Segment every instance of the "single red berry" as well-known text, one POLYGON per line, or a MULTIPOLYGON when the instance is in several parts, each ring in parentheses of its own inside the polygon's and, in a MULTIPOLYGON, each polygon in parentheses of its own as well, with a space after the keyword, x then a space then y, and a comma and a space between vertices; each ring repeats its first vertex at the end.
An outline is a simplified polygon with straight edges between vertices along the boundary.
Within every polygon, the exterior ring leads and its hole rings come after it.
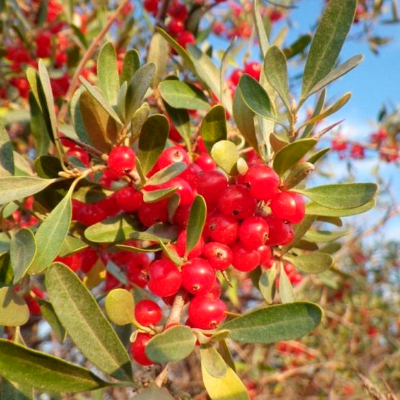
POLYGON ((178 20, 183 21, 187 18, 188 12, 187 8, 186 6, 175 1, 171 5, 168 11, 168 14, 173 18, 178 20))
POLYGON ((130 147, 126 146, 120 146, 113 148, 109 155, 107 163, 109 169, 117 174, 117 175, 122 176, 127 173, 131 172, 135 167, 135 153, 130 147))
POLYGON ((214 329, 224 320, 226 316, 227 306, 223 301, 211 294, 206 294, 204 295, 200 295, 195 297, 190 303, 188 311, 189 318, 193 327, 201 329, 209 330, 214 329))
POLYGON ((146 276, 147 276, 147 272, 146 270, 142 270, 135 268, 131 268, 127 267, 126 273, 130 286, 135 285, 143 289, 146 287, 148 282, 146 276))
POLYGON ((230 76, 230 80, 231 80, 234 86, 237 86, 240 80, 240 78, 243 74, 244 73, 243 71, 239 69, 234 69, 230 76))
POLYGON ((167 222, 168 218, 167 201, 163 200, 155 203, 144 203, 139 207, 138 212, 138 217, 140 221, 145 227, 149 227, 157 223, 162 222, 167 222))
POLYGON ((219 298, 221 296, 222 292, 222 286, 219 280, 219 279, 216 278, 213 286, 208 293, 214 295, 214 296, 219 298))
POLYGON ((176 38, 176 39, 180 46, 181 46, 184 48, 186 48, 188 44, 193 44, 197 41, 196 40, 193 34, 189 31, 184 31, 179 33, 178 34, 176 38))
POLYGON ((179 147, 169 147, 163 151, 156 164, 158 170, 164 169, 166 167, 174 163, 182 162, 188 165, 190 163, 190 159, 188 153, 183 149, 179 147))
MULTIPOLYGON (((180 257, 184 257, 186 250, 186 245, 187 231, 185 230, 179 234, 177 241, 177 245, 176 247, 177 253, 180 257)), ((202 253, 204 246, 204 241, 202 237, 201 236, 198 242, 195 246, 189 253, 187 257, 190 259, 199 257, 202 253)))
POLYGON ((187 167, 182 173, 178 175, 179 178, 184 180, 190 185, 193 190, 196 190, 197 188, 198 181, 199 175, 202 171, 202 169, 196 164, 192 163, 187 166, 187 167))
POLYGON ((152 337, 150 334, 141 332, 137 334, 135 341, 131 343, 131 353, 133 358, 138 364, 146 366, 152 365, 153 363, 147 356, 145 351, 145 347, 146 345, 152 337))
POLYGON ((244 245, 238 242, 231 247, 233 258, 232 264, 234 268, 240 271, 245 272, 249 272, 255 269, 259 265, 260 261, 260 255, 256 249, 251 250, 247 249, 244 245))
POLYGON ((69 267, 72 271, 76 272, 80 269, 81 265, 81 254, 78 253, 63 257, 58 256, 54 261, 55 262, 59 262, 64 264, 69 267))
POLYGON ((143 195, 140 191, 136 191, 133 187, 127 186, 118 190, 115 195, 117 203, 121 210, 127 212, 133 212, 137 210, 143 203, 143 195))
POLYGON ((204 152, 200 154, 200 156, 196 159, 195 163, 204 171, 212 171, 216 169, 216 164, 215 162, 208 153, 204 152))
POLYGON ((172 219, 173 224, 176 224, 180 230, 186 229, 189 217, 190 210, 191 206, 179 206, 175 212, 175 213, 172 219))
POLYGON ((159 0, 144 0, 143 5, 145 10, 151 13, 152 13, 156 12, 158 8, 159 0))
POLYGON ((140 301, 136 304, 134 312, 136 321, 143 326, 156 325, 161 321, 162 317, 162 313, 161 309, 158 304, 151 300, 145 299, 140 301))
POLYGON ((238 237, 239 225, 237 221, 232 217, 227 216, 222 214, 215 214, 209 218, 206 224, 206 232, 211 239, 218 242, 223 244, 228 245, 235 242, 238 237))
POLYGON ((249 249, 255 249, 265 244, 268 238, 269 228, 267 222, 262 217, 254 216, 246 219, 241 223, 239 231, 239 237, 242 244, 249 249))
POLYGON ((206 202, 208 211, 213 210, 217 205, 221 194, 228 186, 227 178, 220 172, 216 171, 209 171, 199 174, 197 188, 197 192, 204 197, 206 202))
POLYGON ((184 31, 185 30, 185 26, 183 21, 175 19, 173 19, 168 23, 167 28, 168 32, 173 36, 175 36, 180 32, 184 31))
POLYGON ((81 223, 87 226, 90 226, 102 221, 107 217, 106 212, 100 207, 96 204, 85 204, 79 208, 76 213, 76 220, 81 223))
POLYGON ((166 297, 174 295, 177 293, 181 286, 182 281, 182 277, 181 273, 178 269, 170 260, 163 259, 155 261, 150 265, 148 270, 149 274, 149 279, 148 286, 151 292, 156 295, 162 297, 166 297))
POLYGON ((81 256, 81 268, 82 272, 87 273, 90 271, 98 259, 98 256, 97 251, 90 247, 88 247, 77 253, 82 255, 81 256))
POLYGON ((212 288, 215 282, 215 271, 207 261, 201 258, 193 258, 183 265, 182 270, 182 286, 190 293, 198 295, 206 293, 212 288))
POLYGON ((246 63, 245 67, 244 68, 244 73, 245 73, 251 76, 256 80, 258 81, 260 78, 262 66, 259 62, 251 61, 253 62, 246 63))
POLYGON ((80 148, 75 146, 76 147, 73 147, 66 152, 67 157, 74 158, 78 159, 85 167, 88 167, 89 166, 90 158, 87 152, 80 148))
POLYGON ((192 204, 194 200, 195 196, 195 193, 189 184, 189 183, 182 179, 178 177, 177 177, 175 178, 174 178, 168 182, 162 185, 163 188, 177 188, 175 193, 179 195, 180 196, 180 200, 179 204, 182 206, 187 206, 192 204))
POLYGON ((264 245, 259 246, 256 250, 257 250, 260 256, 260 260, 259 263, 260 265, 264 265, 270 262, 272 258, 272 253, 270 247, 264 244, 264 245))
POLYGON ((112 217, 119 213, 121 210, 117 202, 116 197, 114 194, 104 199, 95 204, 105 213, 106 218, 112 217))
POLYGON ((236 219, 244 219, 249 217, 253 215, 256 209, 256 202, 249 192, 244 186, 236 185, 232 185, 227 188, 220 196, 218 204, 219 209, 224 215, 233 217, 236 219))
POLYGON ((232 263, 232 258, 233 258, 231 249, 227 246, 221 243, 215 242, 209 242, 204 246, 203 253, 204 256, 215 270, 224 270, 228 268, 232 263))
POLYGON ((269 235, 268 239, 266 243, 268 246, 287 245, 292 241, 294 236, 294 232, 291 224, 271 214, 263 218, 267 221, 269 228, 269 235))
POLYGON ((305 215, 305 204, 303 199, 301 195, 297 193, 288 191, 284 191, 277 194, 272 198, 270 206, 272 213, 277 217, 294 224, 300 223, 303 219, 305 215))
POLYGON ((255 199, 259 200, 268 201, 272 199, 278 192, 279 181, 279 177, 273 169, 265 165, 255 165, 250 167, 248 171, 245 175, 238 178, 238 183, 243 184, 247 186, 251 194, 255 199))

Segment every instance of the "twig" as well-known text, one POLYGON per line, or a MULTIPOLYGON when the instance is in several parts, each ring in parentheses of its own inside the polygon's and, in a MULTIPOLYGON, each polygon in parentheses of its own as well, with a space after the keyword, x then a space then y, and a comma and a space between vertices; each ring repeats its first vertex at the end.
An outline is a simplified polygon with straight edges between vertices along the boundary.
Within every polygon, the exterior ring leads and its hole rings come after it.
POLYGON ((102 40, 121 13, 124 8, 129 2, 129 0, 123 0, 121 4, 98 35, 93 41, 82 58, 74 74, 72 79, 68 90, 65 96, 65 100, 60 110, 58 117, 58 121, 63 121, 67 113, 68 105, 78 84, 79 78, 80 75, 87 62, 92 56, 102 40))
POLYGON ((165 323, 165 326, 167 326, 174 323, 179 323, 183 310, 183 309, 185 302, 183 296, 181 292, 178 292, 175 297, 170 313, 165 323))
POLYGON ((160 387, 166 382, 168 375, 169 364, 167 364, 155 379, 154 381, 156 385, 160 387))

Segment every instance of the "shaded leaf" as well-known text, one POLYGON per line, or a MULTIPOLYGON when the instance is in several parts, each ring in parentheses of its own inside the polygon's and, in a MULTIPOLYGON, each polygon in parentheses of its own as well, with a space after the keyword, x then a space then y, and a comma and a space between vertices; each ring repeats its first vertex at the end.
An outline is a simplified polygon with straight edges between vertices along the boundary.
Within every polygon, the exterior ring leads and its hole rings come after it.
POLYGON ((8 134, 4 126, 0 120, 0 177, 10 176, 14 175, 14 165, 13 150, 13 146, 8 134))
POLYGON ((296 299, 294 293, 292 284, 284 268, 284 264, 280 262, 279 288, 279 295, 281 300, 283 304, 291 303, 295 302, 296 299))
POLYGON ((276 276, 276 270, 273 266, 272 268, 265 271, 260 276, 258 284, 259 284, 259 288, 260 292, 263 297, 267 302, 268 303, 272 305, 275 294, 275 290, 276 286, 275 282, 276 276))
POLYGON ((66 236, 62 244, 58 256, 63 257, 74 254, 88 247, 86 243, 79 239, 72 236, 66 236))
POLYGON ((200 239, 202 235, 207 213, 207 207, 204 199, 201 195, 197 195, 191 207, 188 222, 187 229, 186 246, 185 255, 188 255, 192 249, 196 246, 200 239))
POLYGON ((205 146, 209 153, 213 147, 219 141, 227 139, 227 131, 225 111, 221 105, 216 105, 207 113, 203 120, 201 124, 200 131, 205 146))
POLYGON ((182 162, 179 162, 171 164, 170 165, 157 172, 153 175, 151 177, 146 183, 146 185, 159 185, 168 182, 175 177, 179 175, 187 168, 187 164, 186 164, 182 162))
POLYGON ((7 287, 5 286, 0 288, 0 326, 7 326, 11 327, 24 325, 29 319, 29 310, 27 305, 25 301, 15 292, 13 287, 7 287))
POLYGON ((321 159, 324 155, 330 151, 330 148, 326 148, 318 151, 310 157, 307 161, 309 163, 314 164, 321 159))
POLYGON ((225 376, 227 372, 227 365, 222 357, 213 346, 209 345, 204 345, 206 346, 201 346, 200 351, 201 362, 208 374, 216 378, 221 378, 225 376))
POLYGON ((132 49, 128 51, 127 51, 124 57, 124 59, 120 76, 120 85, 121 85, 125 82, 130 82, 136 72, 140 67, 140 59, 139 54, 136 49, 132 49))
POLYGON ((51 303, 41 298, 36 298, 40 306, 40 310, 43 316, 47 321, 60 342, 61 343, 65 342, 66 335, 66 331, 58 318, 54 309, 51 303))
POLYGON ((106 42, 102 47, 99 54, 97 62, 97 69, 98 85, 105 97, 112 106, 116 106, 120 86, 117 62, 117 58, 115 48, 111 42, 106 42))
POLYGON ((310 274, 317 274, 325 271, 330 268, 333 264, 333 259, 331 255, 319 252, 315 252, 310 254, 295 256, 287 254, 284 258, 288 260, 296 266, 300 270, 305 273, 310 274))
POLYGON ((23 228, 16 232, 12 237, 10 245, 10 252, 11 262, 14 273, 14 277, 13 282, 16 283, 20 281, 24 277, 32 262, 35 257, 36 253, 36 246, 34 234, 28 229, 23 228))

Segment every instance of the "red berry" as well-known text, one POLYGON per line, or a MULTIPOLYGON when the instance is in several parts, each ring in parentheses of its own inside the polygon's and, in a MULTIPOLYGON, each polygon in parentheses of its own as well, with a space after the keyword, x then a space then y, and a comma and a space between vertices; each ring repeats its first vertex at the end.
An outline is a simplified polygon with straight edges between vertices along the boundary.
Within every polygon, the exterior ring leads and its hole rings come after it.
POLYGON ((213 286, 208 293, 214 295, 214 296, 219 298, 221 296, 222 292, 222 286, 219 280, 219 279, 216 278, 213 286))
POLYGON ((189 184, 184 180, 178 177, 177 177, 162 185, 163 188, 172 188, 176 187, 177 188, 175 193, 179 195, 180 197, 180 203, 178 203, 182 206, 187 206, 192 204, 194 200, 195 196, 195 194, 193 190, 189 184))
POLYGON ((85 204, 79 208, 76 213, 76 220, 81 223, 87 226, 90 226, 102 221, 107 217, 105 210, 96 204, 85 204))
POLYGON ((166 297, 174 295, 177 293, 181 286, 182 281, 182 277, 181 273, 175 265, 171 261, 166 259, 162 259, 153 262, 149 267, 149 279, 148 286, 151 292, 156 295, 162 297, 166 297))
POLYGON ((235 86, 237 86, 239 82, 240 78, 243 74, 244 73, 243 71, 239 69, 235 69, 231 74, 230 77, 230 79, 235 86))
POLYGON ((288 191, 284 191, 279 193, 272 198, 270 206, 273 214, 277 217, 283 220, 288 221, 294 224, 300 223, 303 219, 305 214, 305 204, 303 199, 301 195, 297 193, 288 191))
POLYGON ((96 251, 92 248, 88 247, 78 253, 79 254, 81 254, 81 268, 82 272, 87 273, 90 271, 98 259, 98 255, 96 251))
POLYGON ((233 258, 232 264, 234 268, 240 271, 245 272, 249 272, 255 269, 259 265, 260 261, 260 255, 257 250, 249 250, 243 245, 239 242, 237 242, 231 247, 233 258))
POLYGON ((195 163, 204 171, 211 171, 215 170, 216 166, 216 164, 215 162, 208 153, 204 152, 200 154, 200 156, 196 159, 195 163))
MULTIPOLYGON (((187 231, 185 230, 179 234, 177 241, 177 245, 176 248, 177 252, 180 257, 184 257, 186 250, 186 245, 187 231)), ((201 236, 198 242, 195 246, 189 253, 187 257, 189 258, 187 259, 195 258, 199 257, 202 253, 204 246, 204 241, 202 237, 201 236)))
POLYGON ((226 318, 225 312, 227 311, 227 307, 223 301, 211 294, 206 294, 204 295, 196 296, 190 303, 188 311, 189 318, 193 327, 208 330, 214 329, 226 318))
POLYGON ((215 271, 207 261, 203 259, 199 258, 193 258, 183 265, 182 270, 182 286, 190 293, 198 295, 206 293, 212 288, 215 282, 215 271))
POLYGON ((173 18, 178 20, 183 21, 187 18, 188 12, 187 8, 186 6, 175 1, 171 5, 168 11, 168 14, 173 18))
POLYGON ((59 256, 53 261, 62 263, 69 267, 72 271, 76 272, 80 269, 81 265, 81 256, 80 252, 75 254, 69 255, 70 256, 60 257, 59 256))
POLYGON ((238 180, 239 183, 244 184, 249 188, 251 194, 255 199, 259 200, 268 201, 272 199, 272 197, 278 193, 279 177, 273 169, 265 165, 255 165, 250 167, 247 173, 243 177, 239 177, 238 180))
POLYGON ((262 245, 266 242, 268 238, 269 228, 267 223, 262 217, 254 216, 246 219, 242 222, 239 231, 239 237, 242 244, 249 249, 255 249, 262 245))
POLYGON ((258 81, 260 78, 262 66, 261 65, 259 62, 251 61, 253 62, 246 63, 244 70, 244 74, 245 73, 251 76, 258 81))
POLYGON ((159 158, 156 165, 158 170, 160 170, 174 163, 182 162, 189 165, 190 161, 189 156, 187 152, 183 149, 179 147, 170 147, 166 149, 165 149, 159 158))
POLYGON ((184 47, 185 49, 188 44, 193 44, 197 41, 196 40, 193 34, 189 31, 185 31, 178 33, 178 34, 176 39, 180 46, 184 47))
POLYGON ((135 153, 130 147, 126 146, 117 146, 110 152, 107 163, 109 169, 118 175, 121 176, 132 171, 135 167, 135 153))
POLYGON ((256 202, 247 189, 243 186, 234 185, 228 187, 220 196, 218 204, 219 209, 224 215, 233 217, 236 219, 244 219, 249 217, 253 215, 256 209, 256 202))
POLYGON ((88 167, 89 166, 90 158, 87 152, 80 148, 75 146, 76 147, 73 147, 66 152, 66 155, 69 157, 78 159, 85 167, 88 167))
POLYGON ((260 256, 260 260, 259 263, 260 265, 264 265, 270 262, 272 258, 272 253, 270 247, 266 245, 263 245, 259 247, 258 246, 257 250, 260 256))
POLYGON ((172 19, 167 26, 167 29, 169 33, 173 36, 175 36, 180 32, 184 31, 185 30, 185 26, 183 21, 175 19, 172 19))
POLYGON ((132 187, 128 186, 122 188, 117 191, 115 195, 117 203, 121 210, 127 212, 133 212, 137 210, 143 203, 143 196, 141 192, 137 191, 132 187))
POLYGON ((146 11, 153 13, 157 11, 158 7, 159 0, 144 0, 143 5, 146 11))
POLYGON ((269 235, 268 239, 266 243, 268 246, 287 245, 292 241, 294 236, 294 232, 291 224, 271 214, 263 218, 267 221, 269 228, 269 235))
POLYGON ((182 173, 178 175, 179 178, 184 180, 190 185, 193 190, 196 190, 197 188, 198 183, 199 175, 202 171, 202 169, 196 164, 192 163, 187 166, 187 167, 182 173))
POLYGON ((208 219, 206 226, 206 231, 208 235, 212 240, 223 244, 228 245, 235 242, 238 236, 239 229, 239 225, 237 221, 232 217, 227 216, 222 214, 215 214, 208 219))
POLYGON ((162 317, 162 313, 161 309, 158 304, 151 300, 146 299, 140 301, 136 304, 134 312, 136 320, 143 326, 156 325, 161 321, 162 317))
POLYGON ((190 211, 190 207, 188 206, 179 206, 175 212, 174 216, 173 217, 172 222, 178 226, 180 230, 185 229, 186 229, 188 221, 190 211))
POLYGON ((204 247, 203 254, 210 264, 215 270, 224 270, 228 268, 232 263, 232 253, 231 249, 227 246, 221 243, 215 242, 208 242, 204 247))
POLYGON ((208 172, 201 173, 198 178, 197 190, 199 194, 203 196, 206 202, 208 211, 210 211, 216 207, 218 203, 221 193, 228 187, 228 183, 226 177, 221 173, 217 171, 206 171, 208 172))
POLYGON ((131 353, 134 360, 139 364, 146 366, 152 365, 153 363, 147 356, 145 351, 145 347, 146 345, 152 337, 150 334, 141 332, 137 334, 135 341, 131 343, 131 353))
POLYGON ((140 221, 144 226, 149 227, 157 223, 162 222, 167 222, 168 218, 167 201, 163 200, 155 203, 144 203, 139 207, 138 212, 138 217, 140 221))

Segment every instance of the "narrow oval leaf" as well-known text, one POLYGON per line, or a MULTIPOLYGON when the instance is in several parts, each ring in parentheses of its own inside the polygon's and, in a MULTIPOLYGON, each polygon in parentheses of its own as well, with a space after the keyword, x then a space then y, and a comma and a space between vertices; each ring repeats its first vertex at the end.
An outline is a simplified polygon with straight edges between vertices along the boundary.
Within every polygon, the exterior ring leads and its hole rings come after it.
POLYGON ((150 114, 150 107, 148 103, 146 102, 141 105, 135 112, 131 120, 131 137, 135 138, 135 137, 139 135, 142 128, 144 124, 148 118, 150 114))
POLYGON ((72 214, 71 193, 69 192, 63 199, 51 212, 39 227, 35 235, 36 244, 37 250, 36 255, 28 270, 28 274, 36 274, 41 272, 46 269, 57 256, 69 230, 72 214))
POLYGON ((222 357, 213 346, 209 345, 200 347, 200 351, 201 363, 210 375, 216 378, 220 378, 224 377, 227 373, 227 365, 222 357))
POLYGON ((274 299, 276 286, 275 282, 276 278, 276 270, 273 266, 271 269, 269 269, 262 273, 259 279, 259 289, 261 294, 268 304, 272 304, 274 299))
POLYGON ((265 57, 264 64, 264 72, 267 80, 280 96, 288 111, 291 115, 291 109, 289 95, 288 79, 287 64, 286 58, 283 52, 276 46, 269 47, 269 49, 265 57))
POLYGON ((316 219, 316 216, 308 215, 306 215, 302 222, 294 225, 294 237, 291 243, 286 246, 283 247, 283 253, 285 253, 297 244, 303 237, 309 229, 316 219))
POLYGON ((152 88, 156 88, 159 84, 163 78, 166 72, 167 67, 169 58, 169 48, 168 44, 164 38, 162 37, 160 33, 156 32, 152 36, 148 52, 147 62, 154 63, 157 67, 156 73, 153 78, 151 85, 152 88))
POLYGON ((164 253, 168 258, 168 259, 172 261, 175 265, 180 266, 184 263, 180 256, 177 253, 174 249, 169 247, 168 245, 164 244, 162 240, 159 241, 160 245, 160 246, 164 253))
POLYGON ((128 353, 102 312, 92 294, 86 288, 73 271, 63 264, 55 263, 46 271, 45 281, 50 300, 62 324, 73 341, 87 359, 104 372, 120 380, 132 380, 132 368, 128 353))
POLYGON ((13 150, 13 146, 9 136, 2 122, 0 122, 0 177, 10 176, 14 175, 14 165, 13 150))
POLYGON ((211 150, 211 156, 220 168, 222 168, 226 173, 231 174, 236 173, 236 165, 239 158, 239 152, 235 144, 227 140, 221 140, 214 145, 211 150))
POLYGON ((285 255, 285 259, 289 260, 292 263, 299 269, 303 272, 309 274, 317 274, 325 271, 329 269, 333 264, 333 259, 331 255, 324 253, 318 252, 309 254, 297 256, 288 255, 290 254, 285 255))
POLYGON ((41 298, 37 298, 38 304, 39 302, 41 312, 43 316, 47 321, 60 342, 61 343, 65 342, 66 335, 66 331, 58 318, 54 309, 51 303, 41 298))
POLYGON ((113 384, 103 381, 87 369, 70 363, 61 359, 35 350, 29 349, 21 345, 0 338, 0 375, 11 381, 24 385, 52 392, 66 392, 70 393, 94 390, 108 386, 113 386, 113 384))
MULTIPOLYGON (((314 118, 318 116, 321 112, 324 107, 327 93, 327 89, 325 87, 318 98, 318 100, 311 116, 311 118, 314 118)), ((301 136, 301 138, 306 138, 308 137, 312 134, 315 124, 307 124, 301 136)))
POLYGON ((33 388, 31 387, 20 385, 14 382, 12 383, 3 378, 0 388, 0 399, 24 400, 34 400, 33 393, 33 388))
POLYGON ((350 58, 350 59, 345 62, 341 64, 330 72, 311 89, 308 95, 309 96, 317 92, 332 82, 336 80, 342 76, 346 74, 356 67, 364 60, 364 56, 360 54, 350 58))
POLYGON ((168 182, 172 179, 180 174, 187 168, 187 164, 186 164, 182 162, 178 162, 170 165, 165 168, 164 168, 153 175, 151 177, 146 183, 146 185, 159 185, 168 182))
POLYGON ((178 187, 172 187, 174 188, 169 188, 150 191, 143 191, 143 201, 147 203, 154 203, 171 196, 176 192, 177 188, 178 187))
POLYGON ((324 155, 330 151, 330 148, 326 148, 318 151, 310 157, 307 161, 309 163, 314 164, 318 162, 324 155))
POLYGON ((297 141, 292 143, 291 143, 283 148, 277 152, 273 163, 273 167, 277 174, 282 177, 287 171, 295 165, 319 142, 315 139, 301 139, 297 141))
POLYGON ((283 264, 282 262, 280 266, 279 287, 279 295, 281 300, 283 304, 291 303, 295 302, 296 299, 294 293, 293 287, 291 282, 284 268, 283 264))
POLYGON ((26 197, 37 193, 41 191, 56 181, 56 179, 42 179, 40 178, 23 176, 13 177, 4 177, 0 178, 0 205, 9 203, 13 201, 22 199, 26 197))
POLYGON ((124 57, 121 74, 120 77, 120 85, 121 85, 125 82, 130 82, 136 72, 140 67, 140 60, 139 53, 134 49, 127 51, 124 57))
POLYGON ((202 374, 203 382, 208 394, 212 400, 250 400, 246 387, 240 379, 232 369, 228 365, 226 374, 221 378, 217 378, 209 374, 202 361, 202 374))
POLYGON ((135 112, 140 106, 143 99, 146 93, 149 88, 156 71, 156 66, 154 63, 150 63, 143 66, 135 73, 133 77, 130 81, 128 87, 126 97, 126 106, 125 110, 126 120, 129 121, 131 120, 135 112))
POLYGON ((161 363, 182 360, 191 354, 195 347, 196 338, 189 327, 181 326, 175 326, 153 337, 146 345, 146 354, 152 361, 161 363))
POLYGON ((191 207, 188 222, 187 228, 186 247, 185 255, 188 255, 192 249, 196 246, 202 234, 206 218, 207 211, 207 207, 204 199, 201 195, 197 195, 191 207))
POLYGON ((99 54, 97 63, 98 85, 105 97, 112 106, 115 106, 117 103, 118 94, 120 85, 119 78, 117 63, 117 58, 115 48, 111 42, 106 42, 102 47, 99 54))
POLYGON ((224 108, 220 105, 216 105, 207 113, 201 124, 200 131, 205 146, 209 153, 213 147, 219 141, 227 139, 227 133, 226 116, 224 108))
POLYGON ((88 247, 88 244, 77 238, 70 236, 66 236, 63 242, 58 255, 62 257, 63 257, 74 254, 88 247))
POLYGON ((168 120, 164 115, 156 114, 149 117, 143 126, 139 138, 139 150, 137 155, 144 175, 148 173, 155 164, 165 147, 169 132, 169 124, 168 120))
POLYGON ((15 283, 19 282, 25 275, 31 264, 36 254, 36 247, 35 238, 33 232, 28 229, 21 229, 13 235, 10 245, 10 254, 12 267, 14 272, 14 276, 13 281, 15 283))
POLYGON ((305 99, 309 96, 310 91, 324 78, 328 75, 335 65, 342 47, 353 22, 357 4, 357 0, 349 0, 345 1, 339 0, 330 0, 319 24, 311 45, 304 72, 302 88, 302 98, 305 99))
POLYGON ((246 314, 241 317, 232 320, 222 325, 219 329, 227 329, 231 331, 230 338, 233 340, 246 343, 262 343, 266 344, 280 341, 297 339, 313 331, 320 323, 322 316, 322 311, 320 307, 312 303, 304 302, 297 302, 289 304, 269 306, 246 314))
POLYGON ((314 202, 322 206, 334 209, 342 210, 360 207, 364 205, 373 199, 378 189, 377 185, 372 183, 347 183, 343 184, 337 184, 325 185, 303 190, 294 190, 304 195, 311 199, 314 202))
POLYGON ((176 80, 169 79, 160 83, 159 86, 162 98, 172 107, 178 109, 201 110, 208 110, 210 107, 207 98, 203 92, 193 85, 176 80))
POLYGON ((29 319, 29 315, 30 315, 28 307, 25 301, 15 292, 13 287, 2 287, 0 290, 0 326, 9 326, 11 327, 24 325, 29 319))
POLYGON ((376 203, 375 199, 372 199, 365 204, 361 206, 353 208, 345 209, 336 209, 325 207, 321 205, 314 202, 308 203, 306 206, 306 215, 312 216, 335 217, 343 217, 355 215, 363 213, 370 210, 374 207, 376 203))
POLYGON ((317 243, 323 243, 333 241, 338 239, 351 233, 351 231, 334 231, 336 232, 317 230, 310 230, 305 234, 305 239, 317 243))
POLYGON ((188 149, 191 149, 192 145, 191 140, 191 127, 189 114, 187 110, 183 109, 176 109, 168 105, 168 103, 164 102, 165 108, 168 114, 171 119, 173 125, 177 130, 182 137, 188 149))
POLYGON ((121 242, 129 239, 130 235, 138 229, 138 225, 137 220, 125 215, 118 215, 120 216, 113 217, 101 222, 91 226, 86 229, 84 233, 85 237, 92 242, 99 243, 108 243, 121 242))
POLYGON ((128 290, 122 289, 114 289, 108 293, 105 303, 105 308, 108 316, 111 321, 117 325, 123 325, 130 324, 134 322, 134 300, 132 294, 128 290))

